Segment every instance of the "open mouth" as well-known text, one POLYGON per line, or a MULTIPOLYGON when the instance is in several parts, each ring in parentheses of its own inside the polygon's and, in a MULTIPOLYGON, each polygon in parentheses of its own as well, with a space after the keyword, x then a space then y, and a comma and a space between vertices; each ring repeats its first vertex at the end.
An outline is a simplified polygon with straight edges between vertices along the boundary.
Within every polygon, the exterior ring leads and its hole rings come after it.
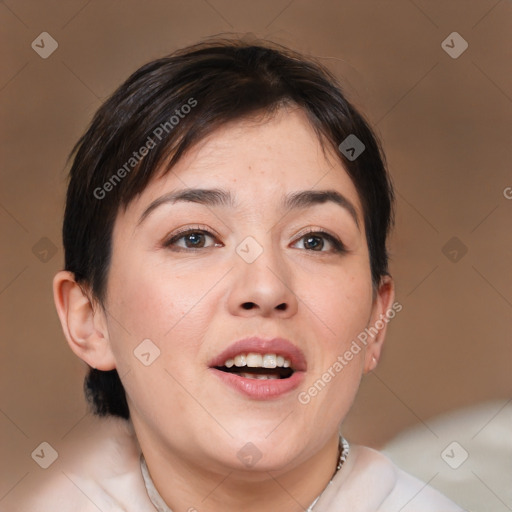
POLYGON ((242 377, 250 379, 266 380, 271 379, 288 379, 293 375, 294 370, 291 366, 290 360, 280 355, 272 354, 263 354, 249 353, 247 354, 240 354, 232 358, 226 360, 223 365, 215 366, 214 369, 242 377))

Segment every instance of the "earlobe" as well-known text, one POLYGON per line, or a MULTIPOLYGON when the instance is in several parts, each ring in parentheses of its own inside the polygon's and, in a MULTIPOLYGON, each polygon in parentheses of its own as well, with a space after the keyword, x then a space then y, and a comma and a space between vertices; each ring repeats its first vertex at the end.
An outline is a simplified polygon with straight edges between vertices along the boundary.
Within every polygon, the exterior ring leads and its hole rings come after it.
POLYGON ((93 301, 75 280, 73 273, 66 271, 60 271, 54 278, 53 285, 54 299, 57 311, 66 339, 73 352, 90 366, 97 369, 105 371, 116 368, 115 361, 111 348, 105 315, 103 310, 99 305, 93 306, 93 301))
POLYGON ((388 324, 391 318, 390 312, 392 312, 394 317, 395 312, 392 308, 395 295, 394 290, 394 284, 393 279, 387 275, 382 277, 374 302, 369 328, 370 332, 374 332, 374 335, 369 340, 365 355, 364 370, 365 374, 374 370, 377 366, 380 358, 388 324))

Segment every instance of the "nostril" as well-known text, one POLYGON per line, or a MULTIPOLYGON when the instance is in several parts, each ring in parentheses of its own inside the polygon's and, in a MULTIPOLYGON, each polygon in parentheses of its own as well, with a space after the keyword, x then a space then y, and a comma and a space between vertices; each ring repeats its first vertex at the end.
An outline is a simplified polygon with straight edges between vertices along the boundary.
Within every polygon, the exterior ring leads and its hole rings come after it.
MULTIPOLYGON (((258 307, 256 303, 252 302, 246 302, 241 305, 244 310, 250 310, 258 307)), ((281 303, 274 308, 281 311, 285 311, 288 307, 289 306, 285 303, 281 303)))

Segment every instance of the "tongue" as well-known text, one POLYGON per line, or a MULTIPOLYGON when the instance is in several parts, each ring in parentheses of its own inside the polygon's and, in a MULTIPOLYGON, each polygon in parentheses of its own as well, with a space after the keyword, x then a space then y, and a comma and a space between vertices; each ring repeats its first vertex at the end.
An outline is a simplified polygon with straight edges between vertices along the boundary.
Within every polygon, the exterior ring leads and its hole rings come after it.
POLYGON ((257 378, 261 376, 267 377, 280 377, 280 368, 249 367, 245 366, 243 367, 230 367, 229 371, 236 374, 241 375, 247 378, 257 378))
POLYGON ((272 374, 258 373, 259 374, 245 372, 236 373, 242 377, 252 379, 264 380, 271 379, 277 379, 281 378, 276 374, 272 374))

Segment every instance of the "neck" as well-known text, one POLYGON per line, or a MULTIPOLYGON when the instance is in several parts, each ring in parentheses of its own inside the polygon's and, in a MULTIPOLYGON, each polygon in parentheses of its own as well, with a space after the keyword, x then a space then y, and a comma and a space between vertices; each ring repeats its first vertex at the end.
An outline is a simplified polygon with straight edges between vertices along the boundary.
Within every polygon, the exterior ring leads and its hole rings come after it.
POLYGON ((299 465, 287 471, 240 472, 236 470, 216 471, 208 470, 205 464, 196 464, 189 460, 184 460, 153 446, 145 446, 144 439, 140 440, 147 466, 155 488, 168 506, 174 512, 207 510, 213 512, 229 510, 243 510, 249 512, 265 510, 273 510, 281 512, 304 512, 326 487, 331 479, 338 462, 338 436, 336 432, 321 450, 299 465))

